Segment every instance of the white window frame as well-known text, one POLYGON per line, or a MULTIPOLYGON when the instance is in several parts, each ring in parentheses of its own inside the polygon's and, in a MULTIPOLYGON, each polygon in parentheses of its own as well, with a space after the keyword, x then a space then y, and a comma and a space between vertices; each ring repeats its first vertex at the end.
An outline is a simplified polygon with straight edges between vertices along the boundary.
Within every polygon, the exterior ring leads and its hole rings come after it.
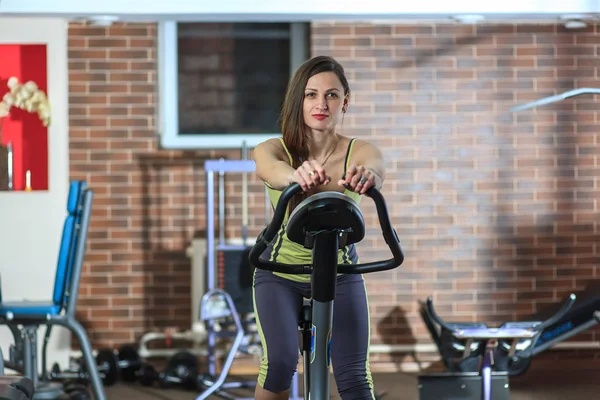
MULTIPOLYGON (((253 148, 258 144, 268 139, 281 136, 278 131, 271 134, 245 134, 241 132, 237 134, 215 132, 208 134, 189 134, 183 135, 179 134, 178 95, 178 66, 177 27, 178 21, 161 21, 158 25, 158 48, 157 52, 158 64, 158 93, 160 141, 161 147, 165 149, 214 149, 241 148, 245 140, 247 148, 253 148)), ((307 34, 307 23, 293 22, 291 27, 290 48, 291 67, 290 72, 290 77, 298 66, 309 57, 307 34)))

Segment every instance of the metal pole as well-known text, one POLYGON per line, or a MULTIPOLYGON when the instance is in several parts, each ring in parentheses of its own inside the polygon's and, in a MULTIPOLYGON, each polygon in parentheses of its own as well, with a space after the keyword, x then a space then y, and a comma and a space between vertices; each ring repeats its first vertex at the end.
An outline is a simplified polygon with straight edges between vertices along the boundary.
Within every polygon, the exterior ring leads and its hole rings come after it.
POLYGON ((557 102, 562 101, 568 98, 577 96, 585 94, 600 94, 600 88, 581 88, 579 89, 571 90, 560 94, 542 98, 538 100, 517 106, 510 109, 511 112, 516 112, 557 102))
MULTIPOLYGON (((216 288, 215 281, 215 235, 214 206, 214 171, 207 169, 207 189, 206 208, 207 216, 206 218, 207 224, 207 288, 209 291, 216 288)), ((216 362, 215 351, 216 339, 214 333, 214 323, 211 319, 207 321, 208 363, 209 374, 216 377, 216 362)))
POLYGON ((333 311, 337 280, 338 248, 338 231, 325 231, 316 235, 313 250, 313 270, 311 279, 312 293, 312 318, 313 340, 311 348, 310 371, 310 392, 309 399, 314 400, 330 400, 330 357, 332 335, 333 317, 333 311))

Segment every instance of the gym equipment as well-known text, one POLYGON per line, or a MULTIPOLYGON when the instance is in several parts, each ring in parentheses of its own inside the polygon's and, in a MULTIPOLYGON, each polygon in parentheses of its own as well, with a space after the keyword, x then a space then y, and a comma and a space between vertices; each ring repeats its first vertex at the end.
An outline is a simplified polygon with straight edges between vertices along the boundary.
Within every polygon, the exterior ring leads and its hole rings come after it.
MULTIPOLYGON (((249 290, 248 294, 252 306, 251 279, 251 266, 248 262, 249 248, 245 246, 232 246, 224 244, 224 236, 220 237, 221 243, 216 247, 215 240, 215 174, 219 173, 219 179, 224 180, 223 176, 227 173, 251 173, 255 171, 255 163, 250 160, 206 160, 205 167, 207 179, 207 246, 209 250, 207 254, 207 292, 203 295, 200 306, 200 319, 206 323, 207 331, 208 357, 208 372, 200 377, 199 390, 203 390, 197 399, 205 399, 211 394, 234 398, 225 391, 235 388, 255 386, 256 382, 249 382, 225 381, 233 363, 235 357, 242 349, 243 339, 247 337, 248 333, 244 328, 234 300, 227 289, 218 287, 215 276, 216 256, 225 251, 235 254, 234 260, 239 260, 238 266, 245 265, 246 273, 250 273, 249 290), (215 345, 218 338, 233 337, 234 339, 221 372, 217 375, 215 345), (222 330, 218 331, 214 328, 216 323, 222 324, 227 320, 233 320, 233 330, 222 330), (241 260, 242 254, 245 260, 241 260)), ((296 374, 293 381, 291 399, 298 399, 298 378, 296 374)), ((224 220, 224 206, 219 209, 221 222, 224 220)), ((224 190, 224 184, 220 183, 220 189, 224 190)), ((221 232, 225 233, 222 225, 221 232)), ((219 197, 224 200, 224 195, 219 197)))
POLYGON ((0 324, 7 326, 13 334, 14 344, 10 347, 9 363, 26 376, 31 379, 35 388, 34 399, 56 399, 64 394, 60 383, 39 379, 37 370, 38 360, 37 333, 39 327, 44 326, 46 330, 42 350, 42 371, 46 371, 46 361, 47 347, 52 328, 56 325, 63 326, 73 333, 81 347, 86 366, 91 366, 89 375, 95 400, 107 400, 98 371, 94 368, 95 362, 90 341, 84 327, 76 318, 76 310, 82 266, 87 243, 87 235, 93 199, 93 191, 87 188, 87 182, 75 180, 70 183, 66 207, 67 214, 65 219, 58 257, 53 296, 46 301, 0 302, 0 324))
POLYGON ((199 364, 196 356, 188 352, 179 352, 170 358, 164 371, 157 376, 160 386, 164 388, 172 388, 177 386, 187 390, 194 390, 197 388, 198 372, 199 364))
MULTIPOLYGON (((510 376, 520 376, 528 370, 534 356, 563 341, 592 327, 600 322, 600 282, 588 286, 583 292, 576 294, 576 299, 572 306, 564 316, 543 330, 533 345, 529 340, 517 343, 517 349, 530 348, 529 353, 522 353, 512 359, 507 359, 507 354, 510 348, 510 343, 500 342, 499 346, 503 348, 495 354, 495 361, 494 370, 505 372, 510 376)), ((427 310, 427 306, 423 303, 420 308, 421 317, 437 347, 443 363, 449 372, 473 373, 478 371, 480 359, 477 350, 480 343, 471 343, 470 356, 461 358, 464 351, 464 344, 455 340, 452 333, 440 326, 432 318, 427 310)), ((557 305, 553 305, 526 319, 532 321, 543 321, 550 317, 557 312, 557 305)), ((487 327, 481 323, 460 323, 464 327, 487 327)), ((511 326, 515 322, 506 322, 499 327, 511 326)))
MULTIPOLYGON (((247 251, 240 257, 234 257, 232 253, 236 251, 242 252, 247 238, 240 240, 236 239, 227 241, 231 248, 224 246, 220 254, 225 256, 217 259, 209 268, 218 268, 216 285, 230 293, 236 302, 238 312, 244 315, 243 322, 251 331, 254 327, 251 292, 252 273, 248 272, 247 251), (232 262, 225 263, 224 257, 234 258, 232 262)), ((194 303, 191 329, 183 331, 148 332, 140 338, 138 349, 141 356, 145 358, 160 357, 170 357, 182 348, 159 348, 155 346, 148 346, 149 342, 157 340, 163 341, 172 339, 191 343, 186 350, 200 356, 207 356, 207 350, 204 344, 207 338, 206 326, 197 319, 200 313, 196 307, 200 304, 202 295, 211 288, 205 283, 205 275, 199 281, 195 281, 192 293, 192 299, 194 303)), ((192 259, 192 276, 194 280, 197 273, 204 275, 206 270, 204 254, 198 254, 199 241, 193 239, 186 251, 187 255, 192 259), (196 257, 201 257, 202 261, 193 262, 196 257), (195 269, 202 264, 202 270, 195 269)), ((242 235, 246 237, 248 216, 247 189, 247 179, 244 178, 242 188, 244 192, 242 207, 243 216, 242 221, 242 235)), ((251 341, 249 351, 259 351, 258 334, 254 334, 247 338, 242 346, 251 341)), ((265 198, 265 217, 267 221, 271 206, 267 195, 265 198)), ((226 328, 233 321, 222 321, 221 324, 214 324, 214 329, 226 328)), ((245 142, 241 149, 241 155, 243 159, 247 158, 248 147, 245 142)), ((202 252, 209 247, 204 243, 202 252)), ((215 229, 210 235, 218 235, 215 229)), ((215 247, 211 247, 210 252, 214 251, 215 247)), ((244 173, 254 172, 249 170, 244 173)), ((236 192, 239 185, 236 185, 236 192)), ((224 205, 221 209, 225 209, 224 205)))
POLYGON ((34 397, 35 390, 33 382, 30 378, 19 376, 0 376, 0 400, 30 400, 34 397))
MULTIPOLYGON (((585 290, 578 294, 575 302, 572 307, 565 316, 553 324, 549 325, 542 333, 535 343, 532 352, 532 356, 536 355, 561 342, 600 323, 600 283, 595 283, 588 286, 585 290)), ((557 306, 552 306, 529 318, 540 319, 552 314, 557 306)))
MULTIPOLYGON (((432 298, 428 297, 425 308, 428 320, 440 326, 447 341, 440 341, 442 348, 462 349, 462 360, 472 358, 479 367, 479 372, 452 372, 434 373, 418 376, 419 400, 431 400, 443 398, 450 400, 458 399, 467 400, 508 400, 510 396, 508 374, 506 370, 494 371, 495 359, 503 359, 504 368, 514 360, 529 359, 534 348, 531 344, 536 343, 544 330, 560 321, 573 306, 576 296, 572 293, 561 308, 547 319, 542 321, 536 320, 504 323, 499 328, 490 328, 482 323, 474 323, 446 322, 439 317, 434 308, 432 298)), ((445 362, 451 362, 448 352, 444 351, 445 362)))
POLYGON ((178 388, 188 390, 195 390, 201 386, 205 377, 200 375, 198 371, 199 364, 195 355, 189 352, 181 351, 170 358, 164 371, 159 374, 151 365, 143 365, 137 373, 139 378, 140 383, 144 386, 150 386, 159 381, 159 386, 166 389, 173 388, 178 388))
MULTIPOLYGON (((218 287, 226 291, 232 298, 238 313, 244 315, 253 313, 252 286, 253 270, 248 260, 248 254, 251 247, 247 245, 248 237, 248 171, 242 171, 242 228, 242 244, 227 244, 225 240, 225 214, 226 210, 225 199, 225 172, 220 169, 219 173, 219 205, 218 209, 219 217, 219 241, 216 247, 217 255, 218 287)), ((242 160, 247 160, 248 150, 244 140, 242 151, 242 160)))
MULTIPOLYGON (((47 374, 46 376, 48 380, 53 381, 73 381, 79 384, 83 384, 87 382, 89 378, 87 374, 81 369, 77 370, 69 370, 61 371, 59 364, 55 363, 47 374)), ((101 372, 100 374, 101 379, 103 379, 101 372)))
MULTIPOLYGON (((232 318, 236 327, 236 334, 231 349, 227 355, 225 362, 218 377, 214 374, 209 373, 201 375, 198 383, 199 389, 204 391, 195 399, 200 400, 206 399, 213 394, 222 395, 226 390, 242 388, 254 388, 257 382, 253 381, 245 382, 240 381, 230 382, 225 381, 232 365, 237 351, 240 347, 245 334, 240 317, 236 311, 234 301, 228 293, 221 289, 216 288, 208 291, 203 297, 201 311, 201 319, 205 321, 214 321, 226 318, 232 318), (212 306, 212 303, 226 303, 226 309, 212 306)), ((293 397, 297 398, 297 392, 293 397)))
POLYGON ((135 378, 144 386, 151 386, 158 382, 161 388, 169 389, 178 387, 187 389, 196 388, 196 381, 193 375, 198 375, 197 369, 198 365, 196 358, 193 354, 185 352, 180 352, 173 355, 170 359, 164 371, 159 373, 152 365, 143 363, 139 369, 135 371, 135 378))
POLYGON ((289 239, 312 250, 313 265, 288 265, 265 260, 260 257, 275 237, 283 222, 290 199, 302 190, 300 185, 296 183, 286 188, 281 194, 271 222, 260 235, 250 253, 251 263, 257 268, 289 274, 311 274, 312 300, 303 308, 302 316, 310 316, 310 340, 308 336, 308 322, 299 317, 299 324, 305 334, 302 341, 305 367, 304 376, 304 399, 321 400, 330 399, 330 369, 331 332, 333 320, 333 305, 336 289, 336 278, 338 273, 359 274, 390 270, 398 267, 404 262, 404 256, 396 233, 391 224, 384 198, 376 188, 372 187, 366 193, 375 203, 379 221, 385 241, 393 255, 391 259, 361 264, 338 264, 338 250, 346 246, 361 241, 365 234, 364 220, 358 204, 349 197, 338 192, 330 191, 314 194, 302 201, 291 214, 285 230, 289 239), (309 352, 306 345, 310 342, 309 352))
POLYGON ((140 369, 136 372, 136 376, 137 376, 140 383, 144 386, 152 386, 155 382, 159 380, 160 376, 154 367, 148 364, 143 364, 140 369))
MULTIPOLYGON (((125 381, 135 381, 135 371, 140 368, 142 362, 138 354, 136 349, 130 346, 122 346, 119 351, 117 356, 112 349, 100 349, 96 357, 96 368, 100 375, 105 386, 112 386, 119 380, 119 372, 125 381)), ((77 380, 81 382, 87 382, 89 378, 85 363, 81 359, 79 368, 61 371, 58 364, 54 364, 48 377, 51 380, 77 380)))
POLYGON ((136 371, 141 368, 143 363, 141 358, 135 346, 133 345, 122 345, 118 350, 118 359, 117 364, 119 368, 120 372, 120 377, 123 381, 128 382, 135 381, 136 377, 136 371))
POLYGON ((510 109, 511 112, 516 112, 525 110, 544 105, 561 101, 571 97, 574 97, 585 94, 600 94, 600 88, 581 88, 564 92, 560 94, 546 97, 535 101, 516 106, 510 109))
POLYGON ((69 400, 89 400, 91 397, 88 391, 87 385, 80 383, 77 381, 70 382, 68 381, 63 384, 63 389, 67 396, 69 400))
POLYGON ((4 375, 4 360, 2 351, 0 348, 0 400, 28 400, 32 399, 35 391, 33 381, 27 377, 17 376, 13 376, 9 377, 4 375))

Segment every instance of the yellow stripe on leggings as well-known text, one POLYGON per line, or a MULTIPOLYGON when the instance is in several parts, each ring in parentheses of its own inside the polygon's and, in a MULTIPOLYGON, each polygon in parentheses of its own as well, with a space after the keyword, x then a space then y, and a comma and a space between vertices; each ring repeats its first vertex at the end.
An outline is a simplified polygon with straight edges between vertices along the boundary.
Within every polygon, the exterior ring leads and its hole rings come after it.
POLYGON ((366 378, 369 384, 372 399, 374 400, 376 399, 375 394, 373 381, 372 376, 370 369, 370 348, 371 328, 371 324, 368 295, 367 292, 366 283, 363 276, 363 282, 365 293, 366 304, 367 310, 368 332, 368 337, 366 359, 365 365, 366 371, 366 378))
POLYGON ((260 321, 260 319, 256 305, 255 288, 254 284, 256 273, 256 268, 253 275, 253 283, 252 287, 253 299, 253 303, 255 315, 256 324, 262 346, 262 352, 263 352, 260 365, 259 366, 259 372, 258 376, 257 383, 260 387, 264 387, 266 379, 268 367, 268 351, 265 338, 260 321))

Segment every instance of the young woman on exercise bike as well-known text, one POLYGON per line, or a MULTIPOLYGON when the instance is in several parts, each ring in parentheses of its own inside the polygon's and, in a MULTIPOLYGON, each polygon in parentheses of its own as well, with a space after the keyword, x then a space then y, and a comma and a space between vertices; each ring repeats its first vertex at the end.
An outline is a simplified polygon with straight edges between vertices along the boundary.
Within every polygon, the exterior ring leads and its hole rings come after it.
MULTIPOLYGON (((320 56, 308 60, 299 67, 289 83, 281 114, 282 138, 270 139, 258 145, 254 151, 257 175, 267 186, 271 202, 275 207, 283 189, 295 182, 302 186, 303 194, 296 199, 292 199, 288 213, 307 196, 323 191, 336 191, 344 193, 359 202, 362 195, 372 186, 380 189, 384 179, 384 161, 380 150, 368 142, 341 135, 336 129, 349 107, 350 89, 342 66, 331 57, 320 56)), ((304 297, 310 297, 310 275, 288 275, 256 269, 253 288, 255 314, 263 348, 263 355, 255 395, 256 400, 288 399, 291 382, 299 361, 298 320, 304 297)), ((369 363, 370 325, 366 290, 362 275, 339 275, 334 306, 331 358, 336 383, 341 399, 376 399, 369 363)), ((288 240, 283 227, 263 257, 272 261, 293 264, 303 263, 311 264, 312 256, 311 250, 288 240)), ((358 263, 358 256, 353 244, 339 250, 338 263, 358 263)))

